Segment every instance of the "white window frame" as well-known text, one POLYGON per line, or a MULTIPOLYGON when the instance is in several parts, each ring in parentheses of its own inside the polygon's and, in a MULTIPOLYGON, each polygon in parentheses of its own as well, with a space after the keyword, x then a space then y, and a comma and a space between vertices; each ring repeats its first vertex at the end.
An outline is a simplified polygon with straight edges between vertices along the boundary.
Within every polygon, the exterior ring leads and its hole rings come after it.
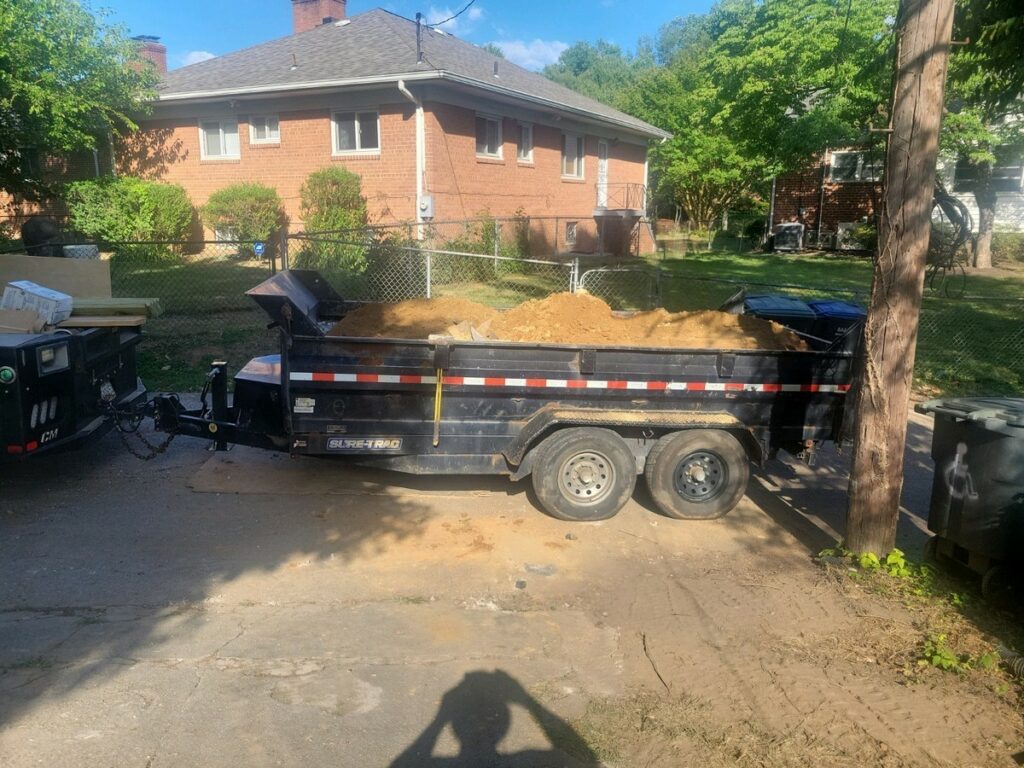
POLYGON ((872 167, 873 164, 866 162, 867 152, 852 150, 850 151, 840 151, 832 152, 829 164, 829 181, 833 183, 851 183, 874 182, 881 181, 881 171, 874 178, 864 178, 864 172, 866 167, 872 167), (837 156, 853 155, 857 156, 857 165, 854 179, 838 179, 833 176, 835 168, 837 156))
POLYGON ((275 114, 258 114, 249 116, 249 138, 250 144, 259 145, 280 144, 280 122, 279 115, 275 114), (258 120, 263 121, 267 129, 268 137, 261 139, 256 137, 254 122, 258 120), (277 124, 276 137, 270 137, 269 123, 272 118, 277 124))
POLYGON ((476 146, 476 119, 482 119, 496 123, 496 136, 497 150, 495 154, 476 151, 476 157, 481 159, 498 160, 503 159, 503 118, 492 114, 476 113, 474 121, 474 146, 476 146))
POLYGON ((221 139, 221 146, 226 148, 224 124, 229 123, 233 123, 235 127, 235 135, 238 135, 238 119, 225 117, 223 118, 201 118, 198 122, 198 127, 200 151, 201 160, 219 161, 222 160, 240 160, 240 138, 238 152, 234 154, 229 154, 209 155, 206 148, 205 133, 204 126, 217 124, 221 139))
POLYGON ((516 151, 517 162, 531 165, 534 161, 534 127, 532 123, 518 122, 519 132, 516 151), (520 153, 522 140, 524 135, 528 136, 528 149, 524 157, 520 153))
POLYGON ((331 126, 332 156, 363 156, 380 154, 382 141, 379 108, 356 108, 354 109, 336 110, 331 113, 331 126), (338 144, 337 124, 339 115, 352 115, 355 133, 356 149, 339 149, 338 144), (359 116, 368 113, 374 113, 376 117, 377 129, 377 148, 362 148, 359 116))
POLYGON ((568 132, 563 132, 562 136, 561 159, 561 175, 563 179, 572 180, 583 180, 585 177, 585 164, 584 162, 586 154, 585 145, 585 135, 568 132), (577 147, 576 164, 577 174, 566 173, 566 146, 570 140, 574 141, 577 147))

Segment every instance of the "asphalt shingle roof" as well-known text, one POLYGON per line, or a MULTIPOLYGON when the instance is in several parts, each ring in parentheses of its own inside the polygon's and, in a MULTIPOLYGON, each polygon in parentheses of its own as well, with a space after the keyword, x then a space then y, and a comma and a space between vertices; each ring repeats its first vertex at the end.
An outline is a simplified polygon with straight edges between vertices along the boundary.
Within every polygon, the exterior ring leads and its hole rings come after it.
POLYGON ((640 120, 573 91, 455 37, 424 27, 422 31, 423 64, 416 61, 416 22, 379 9, 351 17, 346 23, 331 23, 168 72, 158 88, 161 100, 175 100, 212 94, 249 93, 319 87, 336 82, 402 76, 448 78, 536 101, 545 102, 628 128, 651 137, 662 137, 668 134, 640 120), (494 64, 497 60, 499 76, 494 77, 494 64))

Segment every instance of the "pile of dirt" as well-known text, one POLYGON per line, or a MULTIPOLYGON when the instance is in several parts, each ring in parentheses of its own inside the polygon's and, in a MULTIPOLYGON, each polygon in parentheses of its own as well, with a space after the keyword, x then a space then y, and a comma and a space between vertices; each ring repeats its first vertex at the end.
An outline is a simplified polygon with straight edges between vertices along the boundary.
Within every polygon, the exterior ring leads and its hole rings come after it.
POLYGON ((806 345, 796 334, 779 324, 753 317, 712 311, 670 313, 663 309, 639 313, 627 317, 617 316, 606 303, 595 297, 584 294, 558 293, 543 299, 529 301, 499 316, 491 323, 488 335, 494 338, 513 341, 582 344, 690 348, 766 349, 807 349, 806 345))
POLYGON ((446 334, 450 327, 465 322, 477 328, 483 327, 498 314, 496 310, 481 304, 457 297, 444 297, 432 299, 416 299, 390 304, 368 304, 349 313, 329 331, 328 336, 374 337, 408 339, 424 339, 433 334, 446 334))
POLYGON ((331 330, 329 335, 422 339, 432 334, 452 335, 460 339, 471 338, 470 327, 482 338, 520 342, 688 348, 764 349, 768 350, 807 349, 806 344, 793 332, 778 324, 753 317, 713 311, 670 313, 663 309, 626 316, 616 315, 604 301, 587 294, 557 293, 542 299, 528 301, 506 312, 498 312, 486 306, 460 298, 417 299, 393 304, 366 305, 350 313, 331 330))

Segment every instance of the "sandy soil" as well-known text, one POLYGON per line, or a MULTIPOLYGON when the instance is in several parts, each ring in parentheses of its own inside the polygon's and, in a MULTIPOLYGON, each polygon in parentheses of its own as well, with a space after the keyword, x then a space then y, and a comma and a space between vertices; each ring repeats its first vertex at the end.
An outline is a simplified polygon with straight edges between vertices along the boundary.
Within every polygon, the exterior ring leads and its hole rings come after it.
POLYGON ((484 337, 505 341, 603 345, 629 345, 684 348, 779 349, 806 349, 806 345, 798 336, 779 324, 751 317, 712 311, 670 313, 663 309, 639 313, 627 317, 617 316, 603 300, 586 294, 559 293, 540 299, 528 301, 506 312, 500 312, 461 298, 420 299, 391 304, 368 305, 352 311, 330 331, 330 335, 402 338, 425 338, 431 334, 453 335, 457 338, 470 338, 468 326, 472 326, 484 337))

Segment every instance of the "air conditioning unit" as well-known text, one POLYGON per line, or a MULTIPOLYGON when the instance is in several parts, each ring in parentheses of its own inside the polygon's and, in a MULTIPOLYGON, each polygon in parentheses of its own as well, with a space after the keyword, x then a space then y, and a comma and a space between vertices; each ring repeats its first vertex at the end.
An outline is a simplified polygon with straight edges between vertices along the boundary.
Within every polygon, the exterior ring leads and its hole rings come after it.
POLYGON ((804 225, 800 223, 784 223, 776 225, 774 232, 773 243, 774 250, 779 251, 798 251, 803 249, 804 225))

